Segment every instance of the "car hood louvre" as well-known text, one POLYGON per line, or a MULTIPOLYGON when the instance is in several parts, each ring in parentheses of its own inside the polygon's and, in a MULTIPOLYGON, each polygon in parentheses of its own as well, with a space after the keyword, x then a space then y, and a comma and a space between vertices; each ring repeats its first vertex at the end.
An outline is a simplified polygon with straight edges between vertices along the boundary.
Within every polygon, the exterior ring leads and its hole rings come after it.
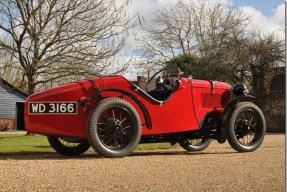
POLYGON ((199 80, 193 80, 191 81, 192 87, 199 88, 210 88, 211 90, 212 86, 212 81, 214 85, 214 89, 223 89, 228 90, 232 87, 228 83, 216 81, 199 80))

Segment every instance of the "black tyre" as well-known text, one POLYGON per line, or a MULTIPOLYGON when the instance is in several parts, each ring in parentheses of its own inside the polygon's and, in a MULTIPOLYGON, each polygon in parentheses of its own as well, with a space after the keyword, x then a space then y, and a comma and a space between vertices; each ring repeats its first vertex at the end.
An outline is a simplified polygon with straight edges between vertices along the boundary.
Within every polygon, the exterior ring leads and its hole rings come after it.
POLYGON ((82 154, 87 151, 90 147, 88 140, 84 140, 76 138, 61 138, 54 136, 47 136, 48 140, 49 143, 54 150, 63 155, 70 156, 77 156, 82 154))
POLYGON ((189 152, 191 152, 202 151, 208 147, 211 142, 211 139, 193 139, 189 140, 181 140, 179 143, 182 148, 189 152))
POLYGON ((141 121, 139 116, 136 110, 130 103, 123 99, 119 98, 108 98, 101 101, 95 109, 91 111, 87 133, 88 133, 88 138, 91 145, 96 152, 106 157, 113 158, 117 158, 126 156, 132 153, 135 148, 139 142, 141 137, 141 121))
POLYGON ((225 125, 227 139, 232 148, 239 152, 251 152, 257 149, 262 143, 265 135, 266 129, 266 125, 264 116, 261 110, 254 103, 248 102, 242 102, 237 104, 227 117, 225 125))

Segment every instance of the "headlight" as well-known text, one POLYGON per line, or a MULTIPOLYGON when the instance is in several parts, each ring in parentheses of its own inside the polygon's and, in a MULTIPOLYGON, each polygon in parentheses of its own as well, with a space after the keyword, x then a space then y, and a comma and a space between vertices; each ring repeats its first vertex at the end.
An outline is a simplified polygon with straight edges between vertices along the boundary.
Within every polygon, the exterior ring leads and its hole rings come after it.
POLYGON ((241 83, 240 84, 236 84, 233 88, 232 90, 234 95, 237 96, 243 95, 247 95, 249 92, 246 87, 245 84, 241 83))

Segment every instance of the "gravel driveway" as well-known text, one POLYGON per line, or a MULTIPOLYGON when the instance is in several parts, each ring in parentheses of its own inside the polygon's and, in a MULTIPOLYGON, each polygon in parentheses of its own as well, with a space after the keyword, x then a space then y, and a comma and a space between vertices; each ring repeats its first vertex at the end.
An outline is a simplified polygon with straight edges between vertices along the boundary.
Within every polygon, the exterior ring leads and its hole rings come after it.
POLYGON ((0 191, 181 191, 280 191, 284 191, 285 185, 285 135, 267 135, 262 145, 257 151, 250 153, 237 153, 226 143, 222 145, 214 141, 204 152, 198 153, 186 153, 182 149, 140 152, 136 152, 131 156, 119 159, 108 159, 100 157, 95 154, 86 154, 77 158, 67 158, 55 153, 44 153, 37 154, 0 156, 0 191))

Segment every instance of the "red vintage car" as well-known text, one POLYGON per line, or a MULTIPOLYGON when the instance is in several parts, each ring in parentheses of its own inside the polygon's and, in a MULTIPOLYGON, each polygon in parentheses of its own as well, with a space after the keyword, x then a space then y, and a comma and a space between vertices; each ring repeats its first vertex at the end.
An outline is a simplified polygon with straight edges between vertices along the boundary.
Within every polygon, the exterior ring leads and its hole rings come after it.
POLYGON ((96 152, 106 157, 123 157, 132 153, 138 143, 168 142, 173 145, 179 143, 186 151, 200 151, 206 148, 213 139, 223 144, 226 140, 237 152, 250 152, 256 150, 261 144, 264 138, 266 128, 264 116, 259 108, 253 103, 254 97, 249 95, 244 84, 237 84, 232 88, 228 83, 206 80, 199 80, 183 77, 181 72, 174 73, 167 69, 162 69, 146 82, 133 83, 121 76, 110 76, 101 78, 87 79, 47 90, 34 94, 27 98, 25 109, 25 120, 27 132, 46 135, 52 148, 63 155, 80 155, 92 146, 96 152))

